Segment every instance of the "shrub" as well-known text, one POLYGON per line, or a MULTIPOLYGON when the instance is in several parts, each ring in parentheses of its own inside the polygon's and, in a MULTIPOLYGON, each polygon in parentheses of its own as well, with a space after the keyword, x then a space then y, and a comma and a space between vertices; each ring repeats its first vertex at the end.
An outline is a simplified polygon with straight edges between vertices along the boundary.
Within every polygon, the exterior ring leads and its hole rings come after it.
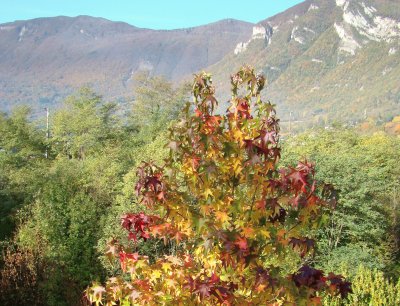
MULTIPOLYGON (((352 278, 352 287, 353 293, 348 295, 348 300, 344 302, 339 300, 336 298, 329 298, 324 301, 324 305, 328 306, 345 305, 359 306, 360 305, 389 306, 393 306, 400 305, 400 280, 396 284, 386 278, 382 272, 375 269, 373 270, 366 268, 363 266, 359 266, 356 273, 352 278)), ((348 269, 344 269, 343 273, 348 274, 348 269)))

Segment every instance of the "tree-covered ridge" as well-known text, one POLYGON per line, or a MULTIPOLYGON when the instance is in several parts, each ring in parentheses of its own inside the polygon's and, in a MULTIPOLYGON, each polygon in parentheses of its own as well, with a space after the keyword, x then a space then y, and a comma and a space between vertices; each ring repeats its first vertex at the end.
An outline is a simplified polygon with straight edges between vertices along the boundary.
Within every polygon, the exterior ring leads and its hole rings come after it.
POLYGON ((208 24, 187 29, 179 29, 166 31, 139 28, 122 22, 114 22, 103 18, 87 16, 68 17, 64 16, 21 20, 0 25, 0 86, 2 90, 0 94, 0 108, 9 111, 14 105, 30 105, 38 111, 44 107, 57 108, 66 97, 85 84, 90 84, 99 93, 108 99, 112 98, 119 101, 130 100, 135 86, 132 76, 141 71, 148 70, 154 75, 167 76, 175 81, 179 81, 197 71, 217 62, 233 49, 237 43, 248 38, 251 34, 253 24, 233 19, 227 19, 208 24))
POLYGON ((398 80, 400 72, 399 31, 400 15, 399 2, 388 0, 353 0, 349 1, 321 0, 307 0, 280 14, 259 22, 257 26, 265 29, 266 34, 261 38, 250 40, 245 49, 237 54, 231 52, 209 69, 213 74, 217 85, 223 87, 224 98, 229 96, 229 87, 224 85, 224 79, 243 63, 249 63, 264 73, 269 82, 266 87, 265 96, 276 104, 278 113, 283 121, 287 122, 290 118, 297 122, 296 126, 309 128, 313 126, 327 126, 336 120, 352 125, 368 118, 378 123, 388 122, 400 113, 400 88, 398 80), (391 21, 395 28, 393 32, 379 20, 391 21), (365 33, 374 33, 379 27, 381 37, 369 36, 365 33), (386 38, 391 35, 391 39, 386 38))

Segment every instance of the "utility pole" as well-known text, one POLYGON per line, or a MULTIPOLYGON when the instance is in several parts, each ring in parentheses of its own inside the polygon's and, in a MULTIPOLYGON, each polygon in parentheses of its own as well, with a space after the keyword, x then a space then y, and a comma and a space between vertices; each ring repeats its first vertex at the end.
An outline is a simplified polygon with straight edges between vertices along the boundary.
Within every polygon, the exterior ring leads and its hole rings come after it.
POLYGON ((48 156, 48 142, 50 137, 49 128, 49 108, 47 107, 45 108, 46 114, 46 148, 45 157, 47 160, 48 156))
POLYGON ((289 136, 291 136, 291 132, 292 122, 292 111, 290 111, 289 116, 289 136))
POLYGON ((393 187, 393 204, 392 202, 393 208, 392 206, 393 212, 393 225, 395 241, 396 248, 399 249, 400 245, 400 239, 397 232, 398 230, 398 206, 397 191, 396 187, 397 186, 393 187))

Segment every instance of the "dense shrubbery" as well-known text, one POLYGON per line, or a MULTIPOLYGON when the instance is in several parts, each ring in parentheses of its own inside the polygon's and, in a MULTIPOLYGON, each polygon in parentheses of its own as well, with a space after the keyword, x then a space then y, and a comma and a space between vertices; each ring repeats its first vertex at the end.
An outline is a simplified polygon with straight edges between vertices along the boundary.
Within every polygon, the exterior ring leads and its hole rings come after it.
MULTIPOLYGON (((353 293, 349 295, 347 301, 340 300, 336 298, 329 298, 324 301, 324 305, 331 306, 347 305, 351 306, 372 305, 377 306, 396 305, 400 305, 400 279, 397 283, 393 280, 386 278, 381 271, 374 269, 372 270, 360 265, 356 270, 352 267, 353 274, 351 278, 352 280, 352 287, 353 293)), ((342 268, 341 273, 349 275, 351 274, 348 268, 342 268)))
POLYGON ((142 76, 132 111, 136 114, 122 117, 116 115, 116 105, 105 102, 88 88, 65 100, 67 108, 56 111, 51 117, 50 141, 46 142, 45 131, 29 121, 29 109, 17 109, 12 115, 0 114, 0 178, 1 192, 0 238, 6 239, 2 246, 4 253, 0 264, 3 269, 1 273, 0 304, 5 305, 78 305, 82 297, 82 292, 92 279, 101 279, 106 276, 108 266, 103 266, 98 247, 104 247, 103 239, 117 234, 110 220, 119 220, 121 210, 131 203, 130 190, 134 180, 130 170, 150 153, 155 159, 163 157, 162 142, 165 126, 176 117, 176 109, 182 107, 187 95, 186 86, 175 89, 163 79, 142 76), (162 90, 170 99, 168 105, 156 106, 165 101, 151 101, 155 112, 146 110, 152 97, 160 94, 159 89, 152 86, 163 84, 162 90), (138 114, 147 124, 137 123, 138 114), (7 277, 11 273, 22 273, 12 278, 7 277), (24 282, 20 280, 31 279, 34 274, 34 281, 24 282), (44 157, 48 147, 49 159, 44 157), (17 230, 12 237, 16 225, 17 230), (15 298, 18 291, 19 299, 15 298))
POLYGON ((399 277, 400 271, 400 246, 399 242, 400 232, 400 165, 398 161, 400 149, 400 139, 383 133, 361 136, 350 130, 339 129, 327 131, 320 130, 304 133, 291 138, 284 144, 283 157, 283 163, 292 164, 298 157, 305 157, 316 162, 317 168, 317 178, 333 185, 338 194, 338 207, 330 216, 328 225, 320 233, 321 244, 318 259, 319 266, 329 269, 336 269, 345 263, 354 270, 361 264, 369 268, 381 270, 394 277, 399 277))

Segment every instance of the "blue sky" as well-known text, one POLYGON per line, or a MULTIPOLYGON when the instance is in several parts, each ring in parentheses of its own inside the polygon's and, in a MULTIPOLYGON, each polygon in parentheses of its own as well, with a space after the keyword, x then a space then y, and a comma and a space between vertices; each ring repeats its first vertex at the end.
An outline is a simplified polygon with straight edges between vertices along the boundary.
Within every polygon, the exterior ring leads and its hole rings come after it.
POLYGON ((227 18, 233 18, 255 23, 284 10, 303 1, 299 0, 187 0, 110 0, 106 1, 102 0, 0 0, 0 23, 10 22, 10 21, 62 15, 70 16, 87 15, 106 18, 115 21, 124 21, 136 26, 157 29, 170 29, 195 26, 204 24, 227 18))

